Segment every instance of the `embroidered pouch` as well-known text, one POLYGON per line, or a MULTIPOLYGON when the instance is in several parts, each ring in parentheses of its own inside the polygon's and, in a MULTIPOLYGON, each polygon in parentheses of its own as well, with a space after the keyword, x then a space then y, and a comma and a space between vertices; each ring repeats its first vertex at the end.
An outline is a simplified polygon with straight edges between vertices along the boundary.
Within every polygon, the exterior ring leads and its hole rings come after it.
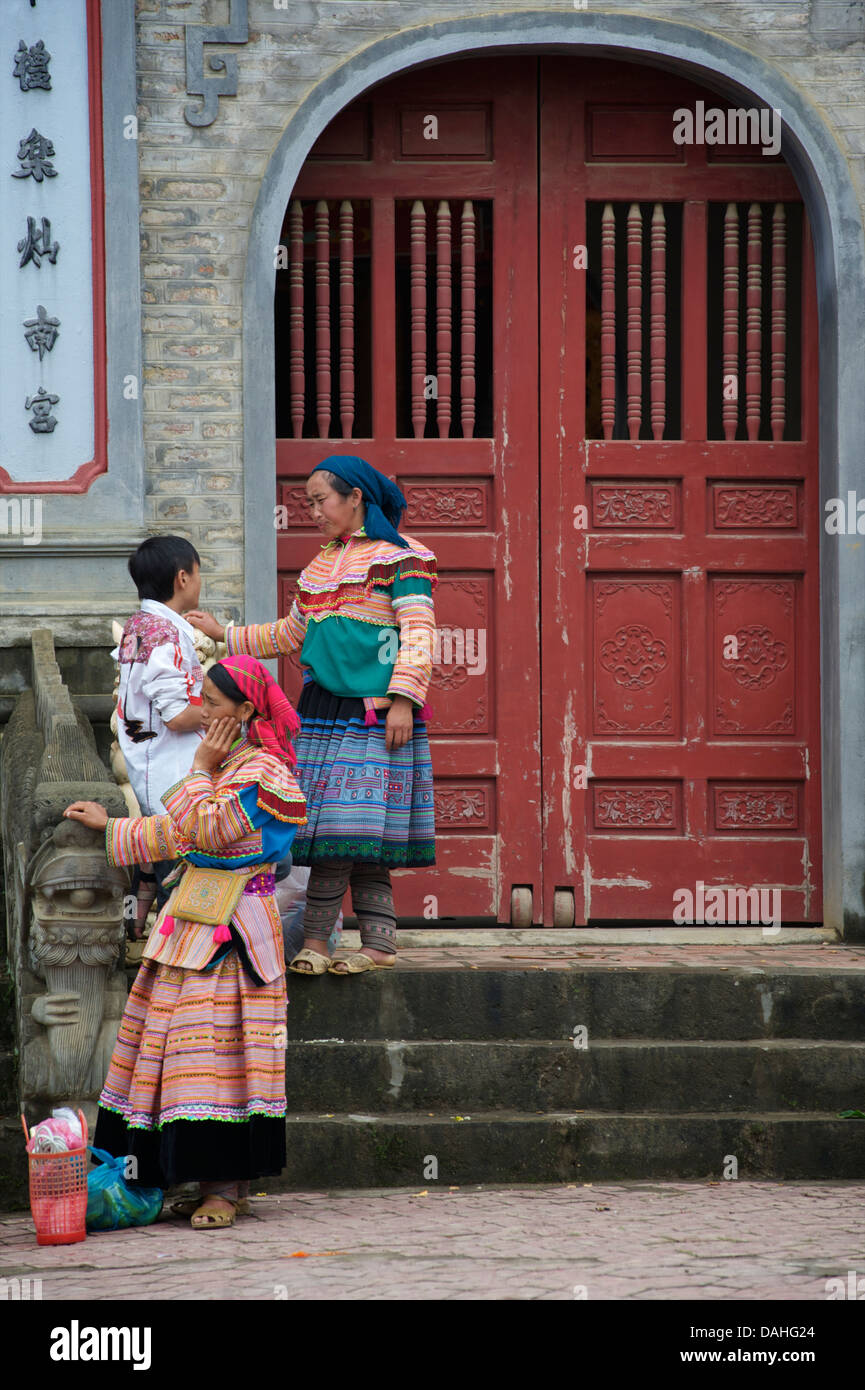
POLYGON ((257 869, 244 873, 189 864, 171 900, 170 911, 173 917, 186 921, 216 926, 229 924, 248 880, 256 874, 257 869))

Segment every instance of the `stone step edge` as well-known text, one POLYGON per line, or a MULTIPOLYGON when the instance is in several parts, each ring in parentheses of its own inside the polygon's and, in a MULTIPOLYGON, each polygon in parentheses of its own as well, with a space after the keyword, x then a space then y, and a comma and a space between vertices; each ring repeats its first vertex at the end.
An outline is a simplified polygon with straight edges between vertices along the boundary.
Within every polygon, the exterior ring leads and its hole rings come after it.
MULTIPOLYGON (((427 928, 398 925, 396 943, 398 948, 415 949, 428 947, 469 946, 482 950, 504 946, 525 945, 546 946, 591 945, 595 946, 641 944, 668 945, 746 945, 773 947, 795 944, 801 945, 846 944, 836 930, 819 925, 782 927, 777 934, 765 935, 763 927, 697 926, 579 927, 557 929, 540 925, 532 928, 511 928, 500 924, 427 928)), ((340 947, 359 948, 361 936, 347 917, 340 947)))
MULTIPOLYGON (((694 1050, 739 1049, 774 1051, 792 1051, 819 1048, 865 1050, 865 1039, 812 1039, 799 1037, 731 1039, 661 1039, 628 1036, 624 1038, 597 1038, 585 1048, 575 1047, 574 1051, 585 1052, 596 1050, 660 1048, 677 1048, 694 1050)), ((429 1039, 400 1038, 396 1039, 340 1038, 301 1039, 289 1038, 286 1051, 312 1046, 329 1047, 393 1048, 398 1046, 424 1049, 448 1047, 521 1048, 545 1048, 550 1050, 570 1046, 571 1040, 566 1034, 563 1038, 429 1039)))
MULTIPOLYGON (((752 1112, 730 1111, 636 1112, 588 1110, 527 1113, 523 1111, 475 1111, 473 1115, 460 1117, 416 1112, 395 1112, 383 1113, 347 1112, 314 1114, 288 1112, 286 1123, 307 1125, 328 1122, 333 1127, 349 1123, 353 1125, 365 1123, 386 1124, 404 1127, 428 1125, 431 1120, 438 1125, 473 1124, 544 1124, 568 1121, 610 1123, 620 1121, 632 1121, 645 1123, 693 1121, 702 1124, 709 1122, 773 1125, 826 1123, 850 1126, 858 1122, 840 1118, 836 1112, 752 1112)), ((865 1142, 865 1121, 862 1126, 865 1142)))

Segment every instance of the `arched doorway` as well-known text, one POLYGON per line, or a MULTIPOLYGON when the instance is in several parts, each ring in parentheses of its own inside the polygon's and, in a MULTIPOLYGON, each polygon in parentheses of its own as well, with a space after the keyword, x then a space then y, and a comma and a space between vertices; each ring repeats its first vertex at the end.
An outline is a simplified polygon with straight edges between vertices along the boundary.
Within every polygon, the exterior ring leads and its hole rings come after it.
POLYGON ((691 81, 617 60, 530 56, 462 60, 391 80, 342 111, 315 143, 290 198, 281 237, 290 264, 277 275, 275 318, 280 611, 288 609, 294 577, 317 543, 302 506, 302 479, 324 452, 359 452, 398 480, 410 502, 405 528, 438 552, 442 576, 437 613, 444 630, 432 692, 440 868, 403 876, 400 912, 419 915, 432 894, 437 916, 565 923, 671 919, 676 891, 706 884, 779 889, 783 921, 822 920, 818 645, 819 523, 815 286, 808 223, 790 170, 756 146, 675 142, 675 111, 727 106, 691 81))

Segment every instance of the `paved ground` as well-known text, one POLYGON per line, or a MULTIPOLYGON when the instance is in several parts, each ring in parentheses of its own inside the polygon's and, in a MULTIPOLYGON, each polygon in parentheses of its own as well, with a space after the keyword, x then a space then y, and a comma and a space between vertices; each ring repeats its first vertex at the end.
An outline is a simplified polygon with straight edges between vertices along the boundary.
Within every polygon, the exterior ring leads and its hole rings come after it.
POLYGON ((41 1277, 44 1300, 336 1299, 629 1300, 827 1300, 827 1279, 841 1279, 847 1297, 850 1270, 862 1281, 858 1294, 865 1297, 865 1183, 775 1184, 733 1182, 716 1184, 646 1183, 418 1191, 396 1190, 288 1194, 254 1199, 254 1213, 229 1230, 199 1234, 179 1220, 161 1220, 152 1227, 87 1237, 86 1242, 66 1247, 38 1247, 28 1216, 0 1217, 0 1276, 41 1277))
MULTIPOLYGON (((865 1181, 853 1183, 622 1183, 528 1187, 310 1192, 255 1196, 252 1215, 225 1232, 196 1233, 184 1221, 162 1219, 152 1227, 95 1236, 68 1247, 38 1247, 29 1214, 0 1215, 0 1278, 41 1279, 44 1300, 336 1299, 559 1300, 826 1300, 830 1295, 850 1297, 850 1274, 859 1297, 865 1299, 865 1181)), ((401 949, 398 969, 569 969, 596 966, 634 970, 651 966, 763 970, 769 967, 836 970, 865 970, 865 948, 829 943, 601 945, 544 946, 512 941, 485 947, 462 945, 401 949)))

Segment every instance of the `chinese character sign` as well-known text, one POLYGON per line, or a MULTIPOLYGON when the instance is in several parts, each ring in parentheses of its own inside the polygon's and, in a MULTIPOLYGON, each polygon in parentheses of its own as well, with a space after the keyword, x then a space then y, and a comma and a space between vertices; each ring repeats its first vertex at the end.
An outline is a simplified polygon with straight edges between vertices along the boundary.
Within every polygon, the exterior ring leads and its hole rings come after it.
POLYGON ((14 485, 56 484, 71 480, 95 455, 93 248, 87 0, 2 0, 3 18, 0 35, 0 279, 0 462, 14 485))

